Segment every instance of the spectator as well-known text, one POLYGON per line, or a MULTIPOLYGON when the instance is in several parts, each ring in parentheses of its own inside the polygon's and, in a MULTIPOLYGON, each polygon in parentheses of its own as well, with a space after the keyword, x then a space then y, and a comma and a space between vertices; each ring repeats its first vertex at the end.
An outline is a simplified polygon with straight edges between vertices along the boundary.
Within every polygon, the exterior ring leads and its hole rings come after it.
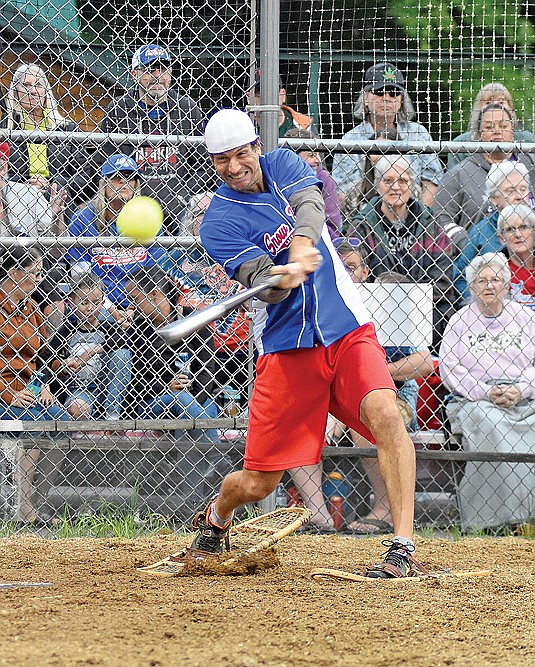
MULTIPOLYGON (((362 122, 342 137, 343 141, 354 141, 369 140, 383 128, 395 128, 400 140, 425 142, 433 140, 427 130, 421 125, 411 120, 414 115, 414 108, 405 88, 405 80, 400 70, 390 63, 380 63, 366 70, 363 88, 355 105, 354 116, 362 122)), ((356 154, 335 154, 333 161, 333 169, 332 174, 342 195, 342 199, 353 186, 360 184, 365 176, 365 156, 356 154)), ((422 202, 428 206, 432 205, 442 169, 437 156, 422 154, 408 157, 422 191, 422 202)))
MULTIPOLYGON (((193 308, 226 297, 244 288, 237 282, 230 279, 220 265, 212 261, 200 244, 196 246, 173 249, 165 255, 160 263, 161 268, 176 280, 181 289, 181 305, 193 308)), ((239 391, 241 398, 241 407, 245 405, 247 399, 249 378, 248 368, 249 354, 250 322, 247 312, 248 308, 246 304, 213 323, 214 342, 217 365, 215 379, 217 397, 222 406, 225 400, 220 388, 230 387, 239 391)), ((213 196, 213 192, 203 192, 193 196, 190 200, 184 218, 184 233, 199 238, 199 230, 205 213, 213 196)))
MULTIPOLYGON (((105 112, 101 127, 103 132, 133 134, 161 135, 166 137, 173 135, 198 136, 202 134, 202 114, 194 100, 171 89, 172 77, 172 65, 170 52, 157 44, 149 44, 141 47, 133 54, 131 65, 131 76, 135 83, 135 90, 111 101, 105 112)), ((170 145, 135 145, 125 141, 107 148, 108 155, 119 151, 135 158, 144 179, 143 193, 159 200, 166 215, 165 228, 170 235, 181 235, 181 221, 188 192, 197 192, 210 186, 214 180, 205 163, 204 152, 200 146, 170 145)))
MULTIPOLYGON (((10 139, 11 148, 10 169, 10 180, 33 185, 53 203, 59 192, 64 190, 68 196, 67 202, 69 213, 74 212, 75 208, 94 194, 95 182, 94 170, 86 149, 81 143, 66 139, 60 142, 54 141, 10 139)), ((5 112, 0 123, 0 127, 9 130, 28 130, 73 132, 80 131, 76 124, 66 119, 60 112, 50 84, 44 71, 38 65, 25 63, 19 66, 15 72, 5 99, 5 112)))
MULTIPOLYGON (((531 132, 519 127, 515 117, 513 100, 511 95, 504 85, 496 82, 492 82, 485 85, 481 88, 475 99, 471 114, 469 126, 472 126, 474 121, 481 110, 491 104, 497 104, 509 109, 512 112, 516 127, 514 134, 514 140, 517 142, 535 142, 535 135, 531 132)), ((466 153, 450 153, 448 156, 448 169, 452 168, 470 155, 466 153)), ((463 142, 472 141, 470 130, 452 139, 455 141, 463 142)))
POLYGON ((49 235, 60 235, 64 230, 65 191, 58 189, 54 184, 51 188, 51 198, 49 202, 37 188, 29 184, 8 180, 8 172, 10 168, 10 160, 11 150, 8 142, 0 142, 0 236, 28 236, 35 237, 49 235))
MULTIPOLYGON (((535 155, 506 153, 496 145, 496 149, 488 153, 474 153, 446 173, 440 183, 433 208, 437 221, 453 242, 455 252, 459 252, 465 245, 468 233, 474 224, 491 211, 486 205, 485 182, 492 165, 507 161, 514 161, 525 164, 531 177, 535 164, 535 155)), ((496 104, 491 104, 481 110, 473 120, 471 131, 471 140, 489 142, 513 142, 515 127, 512 112, 506 107, 496 104)))
POLYGON ((508 205, 526 204, 530 205, 532 201, 531 187, 528 168, 523 164, 515 161, 505 160, 492 165, 489 170, 485 182, 485 192, 488 199, 491 212, 473 226, 469 232, 467 241, 460 255, 455 261, 456 273, 458 273, 456 280, 456 287, 466 300, 471 297, 464 276, 464 270, 468 264, 476 255, 488 252, 497 252, 502 249, 503 244, 497 233, 497 225, 500 212, 508 205))
MULTIPOLYGON (((2 353, 0 357, 0 420, 40 421, 49 420, 69 420, 68 416, 58 404, 48 385, 48 373, 42 366, 42 353, 46 335, 42 317, 36 304, 31 297, 42 277, 42 256, 38 250, 16 247, 2 252, 0 271, 0 336, 2 353)), ((25 449, 15 447, 15 476, 18 495, 14 521, 39 525, 42 521, 34 500, 34 477, 40 455, 39 449, 25 449)))
MULTIPOLYGON (((486 253, 473 259, 465 270, 473 301, 453 315, 446 329, 440 351, 440 372, 444 382, 452 393, 452 399, 445 407, 453 431, 462 433, 463 448, 469 452, 518 453, 535 451, 535 312, 509 299, 510 273, 506 258, 500 253, 486 253)), ((533 490, 535 486, 535 468, 534 464, 488 461, 467 461, 464 475, 457 488, 462 530, 495 529, 525 522, 533 515, 533 490)))
POLYGON ((507 206, 501 211, 498 221, 498 237, 505 246, 508 259, 508 265, 511 272, 511 295, 514 300, 535 310, 535 213, 532 208, 522 204, 507 206))
POLYGON ((433 283, 434 327, 434 348, 438 350, 442 332, 455 306, 457 296, 452 284, 453 267, 450 255, 450 241, 434 219, 430 210, 418 200, 415 176, 408 158, 397 156, 382 156, 375 165, 377 196, 355 216, 348 233, 363 239, 371 251, 369 259, 370 276, 374 281, 383 271, 393 271, 410 277, 413 282, 433 283))
MULTIPOLYGON (((136 319, 129 333, 129 342, 132 355, 132 403, 138 416, 144 419, 173 418, 177 419, 216 418, 219 412, 213 398, 213 380, 215 367, 210 328, 204 328, 189 338, 187 342, 178 349, 171 348, 154 332, 157 328, 179 318, 180 312, 176 305, 179 301, 175 283, 157 267, 143 267, 129 275, 127 285, 130 301, 136 305, 136 319), (178 353, 187 354, 190 370, 180 369, 178 362, 178 353)), ((207 429, 203 434, 208 441, 218 441, 216 429, 207 429)), ((192 431, 191 435, 198 435, 198 431, 192 431)))
MULTIPOLYGON (((338 192, 336 184, 329 172, 323 167, 321 154, 316 151, 304 150, 298 150, 297 153, 306 163, 310 165, 315 172, 317 176, 323 184, 322 195, 325 203, 326 223, 332 238, 338 237, 341 233, 341 217, 338 192)), ((291 128, 284 136, 288 138, 293 138, 312 139, 312 135, 309 131, 296 128, 291 128)))
MULTIPOLYGON (((130 382, 131 372, 129 358, 124 349, 124 334, 114 322, 100 320, 99 316, 104 304, 104 289, 100 280, 90 273, 81 275, 71 289, 69 297, 72 313, 63 326, 52 339, 49 346, 53 359, 49 362, 52 369, 58 377, 66 395, 64 403, 69 414, 75 419, 103 418, 107 420, 117 420, 121 418, 124 397, 130 382)), ((93 436, 101 436, 109 433, 95 430, 93 436)))
MULTIPOLYGON (((32 185, 7 180, 10 156, 10 148, 7 142, 0 142, 0 236, 23 236, 60 235, 64 230, 64 212, 66 191, 62 189, 58 190, 56 185, 52 185, 50 202, 32 185)), ((64 310, 63 295, 56 290, 57 283, 61 281, 62 272, 52 268, 50 259, 45 264, 45 275, 32 296, 38 304, 46 318, 47 327, 54 329, 58 327, 62 319, 64 310)), ((50 256, 56 254, 52 250, 50 256)))
MULTIPOLYGON (((71 270, 73 277, 86 272, 91 272, 101 279, 105 289, 105 309, 120 324, 127 324, 132 315, 126 289, 127 276, 141 266, 149 266, 158 262, 165 253, 162 249, 137 246, 129 248, 124 247, 110 248, 97 246, 90 248, 74 247, 69 249, 67 257, 71 264, 71 270)), ((68 236, 79 237, 117 236, 116 219, 125 203, 141 193, 141 180, 138 166, 133 159, 122 154, 116 154, 107 159, 101 167, 101 177, 95 199, 74 214, 68 228, 68 236)))
MULTIPOLYGON (((297 111, 286 104, 287 100, 287 93, 282 81, 282 77, 279 77, 279 103, 280 107, 278 125, 279 123, 279 137, 285 137, 290 129, 294 128, 302 130, 309 131, 312 135, 316 135, 314 124, 314 120, 310 117, 297 111)), ((255 76, 255 85, 254 89, 255 99, 255 104, 259 106, 261 101, 260 97, 261 93, 260 84, 260 69, 258 69, 255 76)), ((256 120, 259 124, 261 118, 261 114, 256 114, 256 120)))
MULTIPOLYGON (((377 196, 377 192, 375 188, 375 164, 381 158, 382 153, 366 153, 363 171, 363 178, 349 189, 343 197, 343 201, 342 212, 346 229, 353 218, 373 197, 377 196)), ((371 138, 373 140, 385 140, 394 141, 400 139, 395 128, 384 127, 377 130, 371 138)))

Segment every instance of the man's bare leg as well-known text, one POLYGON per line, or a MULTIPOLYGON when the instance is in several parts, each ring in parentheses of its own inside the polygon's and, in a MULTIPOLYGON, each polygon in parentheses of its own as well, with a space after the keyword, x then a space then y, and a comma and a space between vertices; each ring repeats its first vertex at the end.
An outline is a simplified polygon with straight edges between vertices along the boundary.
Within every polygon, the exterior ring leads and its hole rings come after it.
POLYGON ((403 537, 412 540, 414 525, 414 502, 416 467, 414 446, 407 432, 395 400, 395 393, 389 389, 374 390, 366 395, 361 403, 360 418, 373 435, 377 443, 379 471, 385 483, 391 510, 395 536, 403 537))
POLYGON ((224 479, 215 504, 215 510, 218 517, 225 522, 232 516, 233 511, 242 505, 251 502, 256 502, 263 499, 267 496, 274 490, 281 479, 284 471, 256 471, 244 469, 230 474, 224 479))

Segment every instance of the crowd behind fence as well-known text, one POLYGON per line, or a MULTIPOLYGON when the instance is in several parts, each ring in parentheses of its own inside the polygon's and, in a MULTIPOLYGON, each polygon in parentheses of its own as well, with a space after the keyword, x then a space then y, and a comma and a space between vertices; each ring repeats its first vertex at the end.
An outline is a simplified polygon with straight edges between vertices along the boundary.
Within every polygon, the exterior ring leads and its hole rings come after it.
MULTIPOLYGON (((63 116, 44 70, 26 63, 16 68, 3 103, 0 151, 0 341, 0 414, 2 438, 0 461, 0 517, 16 527, 47 525, 68 507, 81 514, 107 505, 133 507, 143 515, 156 513, 178 524, 187 522, 228 472, 241 466, 255 358, 250 319, 259 302, 248 303, 172 348, 157 334, 157 328, 244 288, 208 256, 199 241, 199 225, 219 183, 201 139, 206 117, 194 99, 173 90, 169 51, 155 44, 140 47, 130 62, 135 88, 109 102, 98 133, 83 133, 63 116), (164 210, 164 226, 154 242, 136 245, 119 236, 115 221, 126 202, 142 194, 156 198, 164 210)), ((475 102, 468 135, 455 142, 433 141, 426 128, 416 122, 403 73, 392 63, 378 63, 367 69, 355 106, 356 127, 339 139, 320 138, 312 118, 289 107, 281 84, 276 112, 280 145, 296 151, 322 182, 327 224, 334 247, 373 316, 398 393, 398 405, 417 449, 417 521, 436 526, 460 524, 463 530, 499 530, 525 523, 535 515, 535 222, 534 205, 535 135, 517 120, 511 98, 503 84, 491 84, 475 102)), ((358 534, 390 532, 391 518, 372 445, 334 420, 328 421, 322 476, 300 468, 285 476, 275 499, 277 503, 305 502, 320 518, 333 496, 342 498, 343 520, 331 506, 335 528, 358 534)), ((274 108, 259 105, 261 75, 257 70, 250 91, 258 96, 252 113, 260 130, 274 108)))

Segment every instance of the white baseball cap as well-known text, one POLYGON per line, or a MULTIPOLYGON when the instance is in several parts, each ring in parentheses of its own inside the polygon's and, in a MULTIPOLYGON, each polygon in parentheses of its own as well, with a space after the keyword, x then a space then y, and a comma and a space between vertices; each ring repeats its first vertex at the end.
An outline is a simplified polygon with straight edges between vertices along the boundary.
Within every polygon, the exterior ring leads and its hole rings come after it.
POLYGON ((206 124, 204 136, 208 153, 213 154, 222 153, 253 142, 259 138, 257 134, 253 123, 249 116, 244 112, 237 109, 222 109, 214 114, 206 124))

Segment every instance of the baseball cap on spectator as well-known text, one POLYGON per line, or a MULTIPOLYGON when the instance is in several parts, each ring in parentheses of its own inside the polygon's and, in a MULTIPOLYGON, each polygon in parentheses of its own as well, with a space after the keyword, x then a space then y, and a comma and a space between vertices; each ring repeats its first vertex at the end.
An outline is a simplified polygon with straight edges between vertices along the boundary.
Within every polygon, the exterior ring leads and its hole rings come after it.
POLYGON ((8 143, 6 142, 0 142, 0 159, 9 160, 10 154, 10 147, 8 143))
POLYGON ((137 163, 133 158, 123 154, 114 154, 107 159, 103 164, 101 168, 101 177, 109 177, 124 172, 130 172, 139 175, 139 169, 137 163))
POLYGON ((364 87, 366 91, 390 90, 405 91, 405 80, 403 74, 392 63, 384 62, 371 67, 366 70, 364 77, 364 87))
POLYGON ((214 114, 206 124, 204 137, 207 149, 209 154, 219 154, 251 143, 255 141, 259 138, 250 117, 244 112, 237 109, 222 109, 214 114))
MULTIPOLYGON (((260 95, 260 87, 261 69, 257 69, 255 73, 255 80, 254 89, 255 95, 260 95)), ((283 88, 284 87, 283 82, 281 77, 279 75, 279 89, 283 88)))
POLYGON ((161 61, 170 64, 171 62, 171 58, 169 52, 162 47, 156 44, 148 44, 137 49, 133 55, 131 63, 131 69, 135 70, 141 67, 147 66, 156 61, 161 61))

